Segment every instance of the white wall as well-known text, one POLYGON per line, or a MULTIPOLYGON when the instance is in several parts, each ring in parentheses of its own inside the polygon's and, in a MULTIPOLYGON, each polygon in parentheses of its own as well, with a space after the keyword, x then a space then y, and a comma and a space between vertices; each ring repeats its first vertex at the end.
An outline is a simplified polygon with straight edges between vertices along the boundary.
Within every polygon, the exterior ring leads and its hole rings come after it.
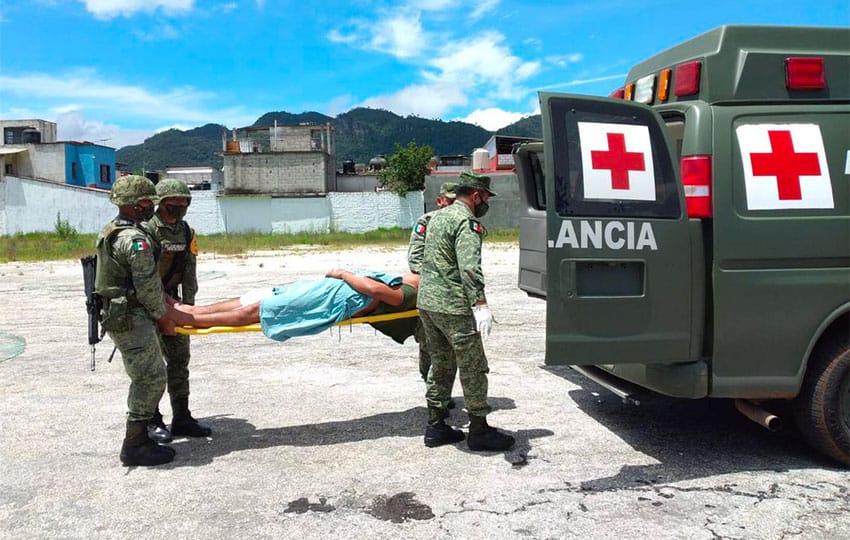
POLYGON ((18 233, 47 232, 54 231, 58 214, 79 232, 88 233, 99 232, 104 225, 118 213, 116 207, 109 203, 109 192, 43 181, 26 180, 7 176, 2 186, 4 194, 2 212, 5 219, 0 219, 4 226, 0 229, 0 233, 10 235, 18 233))
MULTIPOLYGON (((200 234, 257 232, 278 233, 305 232, 326 232, 332 229, 344 232, 364 232, 381 228, 403 227, 408 229, 424 211, 422 192, 413 192, 402 198, 389 192, 343 193, 330 193, 327 197, 275 198, 268 196, 218 196, 216 191, 192 191, 193 198, 186 219, 200 234)), ((0 234, 7 235, 21 233, 54 231, 57 213, 80 233, 97 233, 118 211, 109 201, 108 192, 7 176, 0 184, 0 234)))

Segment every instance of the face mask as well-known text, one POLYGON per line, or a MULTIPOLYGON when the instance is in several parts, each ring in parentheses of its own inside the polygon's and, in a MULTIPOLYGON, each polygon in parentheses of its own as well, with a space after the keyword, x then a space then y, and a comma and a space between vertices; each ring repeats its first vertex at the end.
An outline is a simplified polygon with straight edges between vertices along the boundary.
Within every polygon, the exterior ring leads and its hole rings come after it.
POLYGON ((178 221, 182 220, 187 213, 188 207, 184 206, 170 205, 163 205, 165 212, 169 217, 178 221))
POLYGON ((137 215, 138 221, 146 221, 151 219, 154 215, 155 208, 153 206, 145 207, 141 207, 137 205, 133 207, 137 215))
POLYGON ((474 215, 479 218, 484 216, 488 212, 489 208, 489 203, 481 201, 478 205, 475 206, 474 215))

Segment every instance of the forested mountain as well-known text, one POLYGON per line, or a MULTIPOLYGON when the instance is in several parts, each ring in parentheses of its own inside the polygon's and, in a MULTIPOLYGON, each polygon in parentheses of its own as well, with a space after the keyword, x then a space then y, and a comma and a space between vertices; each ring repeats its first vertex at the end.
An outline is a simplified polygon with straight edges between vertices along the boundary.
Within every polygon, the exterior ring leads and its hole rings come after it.
MULTIPOLYGON (((306 123, 331 123, 335 131, 336 159, 338 164, 347 159, 362 163, 379 154, 390 155, 395 152, 395 143, 405 146, 411 141, 432 147, 436 155, 470 155, 474 149, 485 145, 492 133, 478 126, 458 121, 430 120, 414 116, 402 117, 391 112, 377 109, 355 108, 334 118, 315 112, 295 114, 281 111, 264 113, 252 127, 272 126, 276 120, 279 125, 306 123)), ((143 144, 124 147, 117 151, 117 161, 127 164, 127 169, 163 170, 166 166, 189 165, 211 165, 218 168, 222 167, 222 157, 216 154, 222 152, 222 131, 228 128, 219 124, 209 124, 186 131, 174 129, 159 133, 145 140, 143 144)), ((499 130, 499 134, 527 137, 541 137, 540 115, 534 115, 499 130)))

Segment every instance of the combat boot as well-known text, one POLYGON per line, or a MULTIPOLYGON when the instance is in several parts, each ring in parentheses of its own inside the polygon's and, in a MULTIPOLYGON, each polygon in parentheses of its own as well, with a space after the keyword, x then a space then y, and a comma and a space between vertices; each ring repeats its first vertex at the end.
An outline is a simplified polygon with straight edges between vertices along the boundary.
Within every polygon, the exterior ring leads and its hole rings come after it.
POLYGON ((467 445, 470 450, 477 451, 501 451, 509 449, 514 445, 515 441, 514 437, 505 434, 492 427, 487 424, 486 417, 470 415, 470 420, 469 435, 467 439, 467 445))
POLYGON ((171 433, 175 436, 202 437, 206 437, 211 435, 212 431, 210 427, 200 423, 192 417, 191 413, 188 408, 188 397, 183 398, 178 398, 172 401, 173 416, 171 426, 171 433))
POLYGON ((147 424, 147 431, 150 439, 158 443, 168 443, 173 441, 172 433, 167 429, 162 416, 158 408, 158 406, 153 416, 147 424))
POLYGON ((445 424, 444 420, 442 419, 434 423, 429 423, 426 429, 424 437, 424 444, 428 447, 437 447, 443 445, 456 443, 464 440, 465 436, 463 432, 455 429, 445 424))
POLYGON ((176 451, 169 447, 159 445, 148 437, 147 427, 148 421, 128 421, 126 425, 126 434, 121 448, 120 459, 124 466, 154 466, 170 462, 175 458, 176 451))

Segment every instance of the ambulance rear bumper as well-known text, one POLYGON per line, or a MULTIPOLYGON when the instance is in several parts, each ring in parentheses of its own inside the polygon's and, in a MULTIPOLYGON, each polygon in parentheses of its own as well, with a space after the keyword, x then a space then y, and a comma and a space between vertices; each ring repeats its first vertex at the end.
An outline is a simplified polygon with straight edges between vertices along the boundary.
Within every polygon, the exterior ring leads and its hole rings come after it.
POLYGON ((709 368, 704 361, 675 364, 621 364, 602 366, 571 366, 577 371, 593 380, 627 402, 637 403, 639 394, 646 389, 672 397, 695 399, 705 398, 708 394, 709 368))

